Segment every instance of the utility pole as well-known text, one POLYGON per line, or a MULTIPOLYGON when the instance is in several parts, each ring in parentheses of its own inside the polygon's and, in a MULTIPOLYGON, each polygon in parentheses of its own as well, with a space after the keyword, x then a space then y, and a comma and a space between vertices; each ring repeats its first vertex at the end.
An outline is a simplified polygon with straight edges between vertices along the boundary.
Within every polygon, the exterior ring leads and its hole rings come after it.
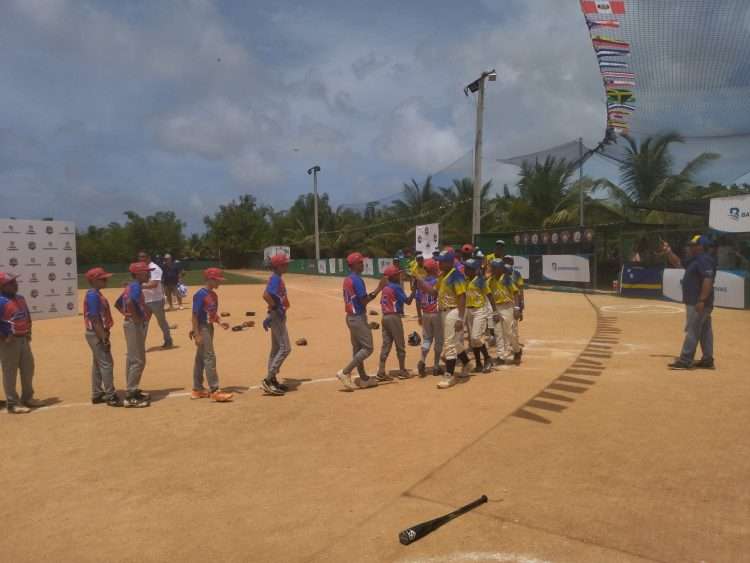
MULTIPOLYGON (((320 260, 320 250, 319 229, 318 206, 317 173, 321 171, 320 166, 316 165, 307 170, 308 175, 313 174, 314 204, 314 227, 315 249, 316 262, 320 260)), ((316 267, 317 269, 317 262, 316 267)))
POLYGON ((481 230, 481 201, 482 179, 482 153, 483 131, 483 119, 485 92, 485 80, 495 81, 497 76, 494 69, 490 71, 483 72, 479 78, 467 86, 464 90, 465 95, 468 96, 470 92, 478 92, 476 123, 476 134, 474 152, 473 193, 472 222, 472 234, 475 241, 481 230))
POLYGON ((584 227, 584 192, 583 187, 581 181, 583 177, 583 147, 582 138, 579 137, 579 177, 580 199, 579 205, 580 211, 580 227, 584 227))

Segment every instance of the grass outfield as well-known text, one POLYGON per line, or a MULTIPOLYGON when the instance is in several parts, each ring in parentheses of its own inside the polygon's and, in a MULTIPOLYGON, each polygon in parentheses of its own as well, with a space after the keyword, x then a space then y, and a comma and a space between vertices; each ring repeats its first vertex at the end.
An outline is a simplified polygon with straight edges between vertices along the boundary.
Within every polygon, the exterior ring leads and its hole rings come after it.
MULTIPOLYGON (((259 284, 264 283, 261 279, 252 276, 236 274, 224 271, 224 277, 226 278, 225 285, 259 284)), ((201 271, 186 271, 184 278, 184 283, 188 286, 198 286, 204 283, 201 271)), ((109 287, 118 287, 122 286, 132 278, 129 273, 115 273, 109 281, 109 287)), ((78 279, 78 289, 87 289, 89 285, 84 275, 79 274, 78 279)))

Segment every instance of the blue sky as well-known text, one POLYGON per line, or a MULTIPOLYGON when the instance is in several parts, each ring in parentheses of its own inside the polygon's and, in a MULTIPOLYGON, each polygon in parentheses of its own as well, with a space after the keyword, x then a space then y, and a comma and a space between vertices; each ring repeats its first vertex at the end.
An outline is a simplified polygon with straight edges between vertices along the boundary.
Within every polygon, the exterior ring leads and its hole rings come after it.
MULTIPOLYGON (((577 1, 548 0, 367 2, 361 1, 271 2, 189 0, 179 1, 6 0, 0 22, 0 61, 4 74, 0 87, 0 176, 4 194, 1 216, 46 217, 76 221, 79 226, 122 220, 125 209, 145 214, 171 209, 188 222, 188 231, 202 231, 202 217, 244 192, 281 209, 312 187, 306 169, 321 164, 320 188, 330 193, 334 204, 364 202, 398 192, 402 182, 441 170, 473 149, 475 105, 461 90, 484 69, 497 68, 498 81, 488 86, 485 131, 486 177, 494 177, 497 186, 515 181, 515 169, 493 163, 493 158, 530 152, 582 136, 587 144, 596 144, 604 131, 604 100, 596 62, 577 1)), ((470 157, 450 171, 470 175, 470 157)))

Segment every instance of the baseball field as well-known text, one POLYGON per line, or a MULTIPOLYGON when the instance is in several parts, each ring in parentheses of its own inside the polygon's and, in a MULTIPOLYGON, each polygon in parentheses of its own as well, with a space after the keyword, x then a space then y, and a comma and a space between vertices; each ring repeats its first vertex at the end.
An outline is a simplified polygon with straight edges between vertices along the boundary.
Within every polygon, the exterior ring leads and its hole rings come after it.
MULTIPOLYGON (((280 374, 294 390, 283 397, 263 396, 258 386, 264 374, 270 340, 260 326, 243 332, 219 331, 215 340, 222 386, 237 393, 231 404, 189 400, 194 348, 188 337, 190 310, 169 312, 176 348, 162 352, 160 332, 152 326, 142 388, 153 395, 150 409, 115 409, 89 403, 90 352, 83 338, 82 316, 37 322, 34 331, 37 397, 50 405, 25 416, 0 415, 2 502, 0 506, 0 561, 266 561, 530 562, 750 561, 750 445, 747 428, 750 387, 747 364, 748 311, 714 311, 717 369, 674 372, 665 367, 680 348, 684 315, 680 305, 663 302, 528 290, 520 337, 525 346, 522 366, 503 367, 445 391, 436 389, 437 377, 413 378, 346 393, 334 376, 351 356, 338 279, 288 275, 290 338, 307 338, 308 346, 296 346, 280 374), (406 548, 398 543, 398 531, 448 512, 484 494, 490 501, 406 548)), ((263 320, 262 285, 233 285, 220 288, 221 309, 238 325, 250 310, 263 320)), ((118 387, 123 387, 125 346, 118 313, 112 341, 118 387)), ((411 309, 405 321, 407 332, 419 329, 411 309)), ((374 373, 381 335, 375 333, 376 353, 367 362, 374 373)), ((415 368, 419 349, 409 348, 408 366, 415 368)), ((112 303, 118 290, 105 291, 112 303)))

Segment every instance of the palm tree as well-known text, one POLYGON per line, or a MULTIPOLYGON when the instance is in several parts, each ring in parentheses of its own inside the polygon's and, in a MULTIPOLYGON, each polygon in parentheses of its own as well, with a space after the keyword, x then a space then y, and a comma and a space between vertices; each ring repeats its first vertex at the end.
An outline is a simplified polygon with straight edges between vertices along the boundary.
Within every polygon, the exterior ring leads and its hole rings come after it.
MULTIPOLYGON (((460 180, 453 180, 453 185, 449 188, 439 188, 445 203, 439 219, 442 231, 441 235, 447 239, 467 241, 471 240, 474 190, 474 181, 470 178, 464 178, 460 180)), ((492 185, 491 179, 481 187, 480 194, 480 207, 482 211, 482 218, 493 212, 488 205, 488 195, 492 185)))
POLYGON ((579 224, 580 220, 581 190, 583 191, 584 213, 585 224, 598 224, 626 220, 626 210, 615 202, 592 198, 590 194, 597 190, 600 186, 601 180, 595 181, 588 177, 583 177, 566 188, 563 196, 555 208, 554 212, 544 219, 543 224, 544 228, 560 226, 575 226, 579 224))
POLYGON ((431 176, 428 176, 421 187, 415 179, 411 179, 411 183, 404 183, 403 186, 402 198, 395 200, 392 204, 393 211, 398 215, 407 216, 417 216, 435 209, 440 202, 441 197, 439 192, 433 187, 431 176))
POLYGON ((557 210, 567 191, 566 187, 573 173, 573 167, 564 159, 558 159, 549 155, 542 164, 538 161, 532 164, 527 161, 523 162, 519 173, 520 177, 518 184, 521 197, 535 213, 537 225, 541 224, 544 219, 552 215, 557 210))

